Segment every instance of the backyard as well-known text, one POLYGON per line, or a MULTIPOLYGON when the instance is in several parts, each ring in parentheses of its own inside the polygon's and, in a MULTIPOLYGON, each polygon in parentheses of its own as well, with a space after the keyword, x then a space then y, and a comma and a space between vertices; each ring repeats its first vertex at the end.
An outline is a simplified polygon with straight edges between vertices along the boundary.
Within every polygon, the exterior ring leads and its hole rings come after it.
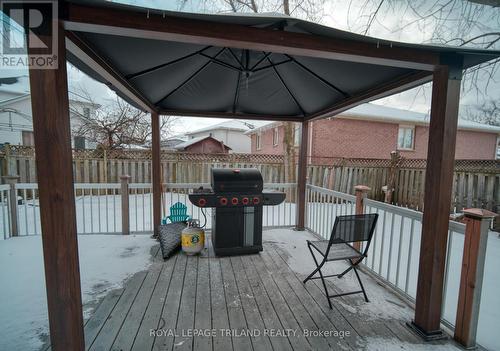
MULTIPOLYGON (((120 288, 134 273, 145 270, 151 264, 156 252, 151 250, 157 243, 146 234, 121 235, 121 220, 120 195, 88 195, 77 196, 76 201, 82 288, 85 318, 91 317, 97 302, 115 289, 120 288)), ((0 241, 1 265, 0 281, 13 281, 2 290, 2 301, 10 301, 1 305, 2 315, 2 338, 10 346, 21 340, 31 349, 42 345, 48 332, 41 246, 40 229, 37 200, 30 199, 19 203, 18 210, 20 236, 0 241), (7 316, 20 316, 14 324, 7 316)), ((370 200, 366 205, 366 213, 379 213, 380 218, 368 257, 362 266, 381 281, 403 294, 410 301, 415 298, 420 245, 421 213, 407 209, 400 208, 370 200)), ((493 328, 500 317, 500 304, 496 298, 496 293, 500 287, 495 275, 496 267, 500 266, 500 239, 496 233, 489 232, 478 332, 478 341, 485 348, 495 351, 497 343, 493 328)), ((336 216, 354 213, 354 196, 312 186, 308 186, 307 225, 313 236, 328 238, 336 216)), ((450 226, 443 319, 452 327, 457 305, 464 237, 464 225, 456 222, 450 226)), ((289 230, 270 231, 274 238, 267 241, 284 247, 294 259, 289 264, 295 273, 305 275, 311 271, 312 260, 306 248, 305 237, 289 230)), ((130 205, 130 223, 132 233, 151 233, 151 194, 147 191, 137 194, 138 186, 148 190, 148 186, 131 184, 130 205)), ((265 207, 263 217, 264 227, 281 227, 292 226, 295 222, 295 203, 286 202, 278 206, 265 207)), ((399 305, 390 304, 381 309, 375 301, 365 304, 350 306, 339 299, 343 307, 354 313, 362 312, 379 317, 398 314, 399 305)), ((200 209, 190 204, 185 193, 186 188, 163 194, 167 208, 176 202, 185 203, 193 217, 204 221, 200 209)), ((6 220, 8 216, 8 207, 4 202, 0 208, 0 219, 6 220)), ((291 189, 286 184, 266 186, 276 189, 291 189)), ((207 231, 211 226, 211 214, 208 208, 206 227, 207 231)), ((0 228, 8 228, 8 223, 0 221, 0 228)))

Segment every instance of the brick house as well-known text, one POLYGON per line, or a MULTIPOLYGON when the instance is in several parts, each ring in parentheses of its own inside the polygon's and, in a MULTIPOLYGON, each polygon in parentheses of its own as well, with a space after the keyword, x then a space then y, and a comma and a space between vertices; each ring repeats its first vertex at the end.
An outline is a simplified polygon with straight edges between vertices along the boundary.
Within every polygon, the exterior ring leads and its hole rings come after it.
POLYGON ((203 136, 190 139, 184 142, 178 144, 173 147, 178 151, 188 152, 193 153, 228 153, 232 149, 221 141, 220 141, 210 136, 203 136))
MULTIPOLYGON (((399 150, 402 156, 411 159, 425 159, 427 155, 429 127, 429 117, 425 114, 373 104, 364 104, 331 118, 311 122, 309 152, 313 163, 327 163, 328 159, 341 157, 348 158, 363 158, 386 159, 390 158, 390 151, 399 150)), ((500 127, 491 126, 465 120, 459 120, 457 138, 456 159, 500 159, 500 127)), ((247 132, 251 137, 251 145, 252 153, 273 154, 283 154, 283 140, 284 130, 280 122, 274 122, 247 132)), ((295 130, 296 146, 300 135, 298 123, 295 130)))

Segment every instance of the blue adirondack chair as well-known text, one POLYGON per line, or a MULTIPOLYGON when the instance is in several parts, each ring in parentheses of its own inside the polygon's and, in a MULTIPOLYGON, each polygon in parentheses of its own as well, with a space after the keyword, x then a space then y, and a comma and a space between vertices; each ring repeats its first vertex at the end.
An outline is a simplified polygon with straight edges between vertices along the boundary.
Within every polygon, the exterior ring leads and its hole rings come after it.
POLYGON ((163 219, 163 224, 167 224, 169 220, 172 223, 179 222, 183 222, 188 220, 191 218, 187 213, 187 206, 180 202, 176 203, 170 207, 170 215, 163 219))

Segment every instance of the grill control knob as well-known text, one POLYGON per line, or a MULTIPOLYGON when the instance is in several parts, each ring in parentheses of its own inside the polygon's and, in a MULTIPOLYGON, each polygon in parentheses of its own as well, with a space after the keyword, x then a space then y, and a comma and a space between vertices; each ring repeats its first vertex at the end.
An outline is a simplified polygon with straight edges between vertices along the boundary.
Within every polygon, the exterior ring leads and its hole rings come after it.
POLYGON ((233 205, 237 205, 239 201, 238 198, 234 197, 231 201, 233 205))
POLYGON ((228 202, 227 198, 220 198, 220 204, 225 206, 225 204, 226 206, 228 202))
POLYGON ((253 204, 259 204, 260 203, 260 199, 258 197, 254 197, 253 200, 253 204))
POLYGON ((204 207, 206 204, 206 199, 202 198, 198 200, 198 205, 202 207, 204 207))
POLYGON ((245 196, 242 200, 242 203, 243 205, 247 205, 249 203, 249 199, 246 197, 245 196))

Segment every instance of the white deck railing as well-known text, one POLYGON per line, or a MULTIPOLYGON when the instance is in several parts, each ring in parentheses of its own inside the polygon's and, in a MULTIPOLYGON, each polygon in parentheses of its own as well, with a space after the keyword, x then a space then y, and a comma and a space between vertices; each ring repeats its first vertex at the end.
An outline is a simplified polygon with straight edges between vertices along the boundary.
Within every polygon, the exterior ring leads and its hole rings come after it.
MULTIPOLYGON (((412 210, 372 200, 365 199, 365 213, 379 213, 379 218, 371 244, 368 251, 368 256, 363 262, 363 266, 382 281, 412 302, 415 301, 419 259, 422 217, 422 213, 412 210)), ((306 195, 307 203, 306 228, 325 239, 329 239, 336 216, 355 214, 355 196, 334 191, 316 186, 308 185, 306 195)), ((444 321, 449 327, 453 326, 458 298, 458 289, 456 285, 460 280, 461 255, 463 248, 463 239, 466 225, 450 220, 445 280, 443 310, 444 321), (453 289, 448 288, 449 284, 453 284, 453 289), (449 270, 452 265, 457 269, 449 270)))
MULTIPOLYGON (((75 196, 77 231, 80 234, 122 234, 122 206, 121 183, 75 183, 75 196)), ((41 230, 38 192, 38 185, 34 183, 16 183, 15 187, 17 198, 17 205, 12 214, 10 196, 11 186, 7 184, 0 185, 0 237, 6 239, 12 236, 41 235, 41 230), (17 234, 12 232, 12 218, 16 218, 17 228, 17 234)), ((152 194, 151 183, 130 183, 128 187, 129 221, 130 233, 152 233, 152 194)), ((210 229, 212 221, 212 209, 208 208, 203 211, 189 202, 188 195, 191 190, 202 186, 209 189, 209 184, 195 183, 167 183, 163 185, 162 202, 162 217, 168 216, 170 207, 178 201, 188 206, 188 213, 193 218, 198 218, 203 225, 206 216, 206 229, 210 229)), ((296 183, 267 183, 263 186, 267 189, 283 191, 287 193, 287 201, 277 206, 264 206, 263 211, 263 227, 285 227, 295 225, 295 215, 296 183)))

